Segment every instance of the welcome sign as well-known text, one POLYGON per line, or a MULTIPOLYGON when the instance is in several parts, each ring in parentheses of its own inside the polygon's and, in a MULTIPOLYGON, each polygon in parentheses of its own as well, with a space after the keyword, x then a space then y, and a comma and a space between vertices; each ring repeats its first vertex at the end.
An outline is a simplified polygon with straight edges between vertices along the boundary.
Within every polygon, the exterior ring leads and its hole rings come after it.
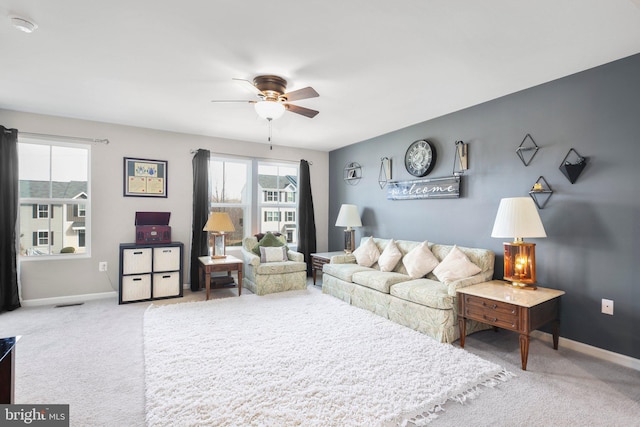
POLYGON ((433 198, 460 198, 460 176, 452 176, 450 177, 435 178, 404 181, 393 181, 388 183, 387 192, 387 200, 407 200, 433 198))

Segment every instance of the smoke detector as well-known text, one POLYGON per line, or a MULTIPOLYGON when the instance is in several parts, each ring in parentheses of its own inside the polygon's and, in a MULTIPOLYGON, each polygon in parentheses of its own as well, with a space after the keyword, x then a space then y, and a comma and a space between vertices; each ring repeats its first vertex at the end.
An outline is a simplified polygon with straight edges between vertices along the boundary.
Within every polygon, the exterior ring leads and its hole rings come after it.
POLYGON ((38 28, 38 25, 24 18, 16 16, 10 16, 11 24, 16 28, 27 33, 31 33, 38 28))

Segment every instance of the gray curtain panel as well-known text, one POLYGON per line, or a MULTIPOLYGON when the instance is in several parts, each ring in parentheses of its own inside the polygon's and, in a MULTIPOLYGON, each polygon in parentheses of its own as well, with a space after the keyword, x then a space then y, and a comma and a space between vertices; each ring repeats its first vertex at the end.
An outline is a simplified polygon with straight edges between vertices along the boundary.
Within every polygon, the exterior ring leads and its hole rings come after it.
POLYGON ((19 197, 18 152, 17 147, 18 129, 10 129, 0 126, 0 199, 4 205, 0 212, 0 312, 10 311, 20 307, 17 274, 16 227, 19 197))
POLYGON ((203 256, 208 254, 207 232, 202 231, 209 216, 209 188, 208 169, 210 154, 209 150, 199 149, 192 159, 193 171, 193 209, 191 254, 190 283, 190 290, 195 291, 200 290, 199 277, 199 264, 198 257, 203 256))
POLYGON ((311 276, 312 272, 312 266, 310 254, 316 252, 316 232, 313 202, 311 188, 309 162, 304 159, 300 161, 299 196, 299 205, 298 210, 299 214, 298 239, 298 252, 302 253, 307 264, 307 276, 311 276))

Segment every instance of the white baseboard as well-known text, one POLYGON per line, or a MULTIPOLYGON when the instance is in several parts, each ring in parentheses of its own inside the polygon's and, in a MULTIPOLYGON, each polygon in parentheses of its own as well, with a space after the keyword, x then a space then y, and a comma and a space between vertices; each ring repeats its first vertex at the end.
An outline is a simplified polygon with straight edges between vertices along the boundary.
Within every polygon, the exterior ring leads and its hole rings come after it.
MULTIPOLYGON (((635 358, 606 350, 586 344, 561 337, 559 339, 559 347, 567 348, 585 354, 613 363, 630 368, 635 370, 640 371, 640 359, 635 358)), ((552 334, 536 330, 531 333, 531 337, 539 338, 549 343, 553 342, 552 334)))
POLYGON ((58 297, 35 299, 25 300, 21 301, 21 306, 28 307, 49 305, 72 304, 79 303, 90 300, 94 300, 113 297, 117 298, 118 293, 114 291, 109 292, 97 293, 58 297))

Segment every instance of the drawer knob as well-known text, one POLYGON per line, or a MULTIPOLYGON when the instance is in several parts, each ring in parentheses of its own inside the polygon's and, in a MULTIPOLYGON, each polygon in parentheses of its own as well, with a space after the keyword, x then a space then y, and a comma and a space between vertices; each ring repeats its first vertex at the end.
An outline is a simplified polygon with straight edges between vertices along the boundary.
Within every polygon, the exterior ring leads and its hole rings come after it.
POLYGON ((489 318, 485 315, 483 315, 483 318, 486 320, 488 320, 492 322, 495 322, 499 319, 495 318, 489 318))
POLYGON ((493 304, 489 306, 486 302, 483 302, 483 306, 493 308, 491 309, 496 309, 498 307, 497 304, 493 304))

